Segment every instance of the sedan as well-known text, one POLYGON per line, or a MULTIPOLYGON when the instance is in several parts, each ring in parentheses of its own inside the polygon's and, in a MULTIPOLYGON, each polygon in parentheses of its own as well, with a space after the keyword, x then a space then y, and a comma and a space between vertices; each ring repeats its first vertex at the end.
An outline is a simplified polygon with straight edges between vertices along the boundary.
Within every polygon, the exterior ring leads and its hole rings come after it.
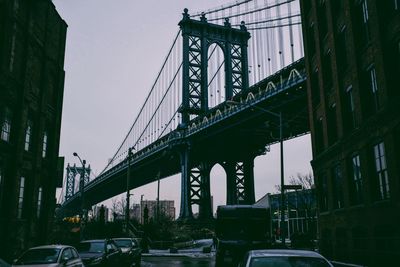
POLYGON ((47 246, 42 246, 31 248, 22 254, 19 258, 15 260, 12 266, 36 266, 59 267, 63 266, 70 267, 80 267, 84 266, 82 261, 74 247, 62 245, 49 245, 47 246))
POLYGON ((85 266, 120 266, 122 263, 121 251, 115 244, 113 240, 107 240, 101 239, 99 240, 88 240, 80 242, 77 246, 77 251, 78 249, 79 254, 82 259, 85 266))
POLYGON ((141 249, 136 239, 130 238, 114 238, 113 240, 117 246, 121 249, 123 258, 124 260, 125 266, 140 266, 141 262, 141 249))
POLYGON ((277 266, 286 267, 301 267, 305 266, 310 267, 333 267, 333 265, 326 260, 323 256, 317 253, 312 251, 296 250, 252 250, 247 252, 245 256, 239 265, 239 267, 273 267, 277 266))

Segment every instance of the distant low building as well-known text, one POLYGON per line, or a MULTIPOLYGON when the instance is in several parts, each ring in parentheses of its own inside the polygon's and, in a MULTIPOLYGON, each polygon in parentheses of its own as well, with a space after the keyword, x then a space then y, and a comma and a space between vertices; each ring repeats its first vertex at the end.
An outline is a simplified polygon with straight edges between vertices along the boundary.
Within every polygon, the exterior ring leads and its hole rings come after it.
MULTIPOLYGON (((148 219, 155 219, 157 216, 157 201, 155 200, 144 200, 142 201, 141 202, 141 223, 144 223, 144 211, 147 206, 148 212, 148 219)), ((160 200, 159 203, 159 213, 172 219, 175 219, 175 210, 174 201, 172 200, 160 200)))
POLYGON ((140 204, 133 204, 130 208, 130 219, 134 219, 138 221, 139 222, 140 222, 141 216, 141 208, 140 204))
POLYGON ((285 237, 290 239, 294 233, 300 233, 307 234, 315 240, 317 232, 317 216, 316 218, 317 204, 314 189, 307 189, 305 190, 301 190, 289 192, 285 192, 285 220, 284 224, 281 224, 281 194, 268 194, 263 197, 254 204, 256 206, 263 206, 270 209, 271 219, 271 232, 273 237, 279 238, 281 231, 281 227, 285 227, 285 237))

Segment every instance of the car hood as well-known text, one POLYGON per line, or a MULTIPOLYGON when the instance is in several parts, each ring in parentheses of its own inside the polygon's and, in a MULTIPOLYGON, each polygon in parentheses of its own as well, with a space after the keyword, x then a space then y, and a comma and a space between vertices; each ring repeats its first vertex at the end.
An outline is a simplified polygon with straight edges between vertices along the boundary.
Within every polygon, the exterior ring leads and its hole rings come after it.
POLYGON ((12 265, 12 267, 56 267, 60 266, 59 263, 54 263, 50 264, 37 264, 31 265, 33 264, 21 265, 12 265))

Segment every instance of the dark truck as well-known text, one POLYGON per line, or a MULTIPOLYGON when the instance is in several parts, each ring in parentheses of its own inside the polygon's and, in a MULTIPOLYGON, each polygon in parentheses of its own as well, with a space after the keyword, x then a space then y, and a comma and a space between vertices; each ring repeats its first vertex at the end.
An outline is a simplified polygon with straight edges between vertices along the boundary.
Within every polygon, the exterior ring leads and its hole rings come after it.
POLYGON ((237 265, 238 262, 248 250, 256 249, 271 248, 270 219, 270 213, 268 208, 249 205, 227 205, 225 206, 218 206, 217 210, 216 231, 217 246, 216 259, 216 266, 227 266, 228 262, 237 265))

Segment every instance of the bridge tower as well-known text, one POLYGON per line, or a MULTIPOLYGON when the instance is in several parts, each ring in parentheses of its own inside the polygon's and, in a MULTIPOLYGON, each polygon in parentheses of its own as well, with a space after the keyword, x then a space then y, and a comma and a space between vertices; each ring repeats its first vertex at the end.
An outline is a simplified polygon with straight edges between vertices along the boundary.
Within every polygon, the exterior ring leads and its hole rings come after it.
MULTIPOLYGON (((76 167, 76 165, 71 166, 67 163, 66 172, 66 183, 65 200, 67 200, 72 197, 75 193, 75 185, 76 177, 82 175, 82 167, 76 167)), ((84 184, 85 184, 89 183, 89 179, 91 170, 90 165, 85 169, 84 180, 84 184)))
MULTIPOLYGON (((197 20, 191 19, 186 8, 183 14, 183 18, 179 24, 182 32, 183 44, 182 87, 182 104, 179 111, 182 115, 182 129, 186 128, 190 120, 196 116, 201 116, 209 110, 208 101, 208 79, 207 75, 208 61, 208 50, 211 45, 216 44, 222 49, 224 56, 225 82, 225 99, 230 99, 237 94, 248 89, 249 85, 248 70, 247 45, 250 35, 243 22, 239 29, 231 27, 228 18, 223 25, 209 24, 204 14, 197 20)), ((191 157, 190 144, 183 146, 180 154, 181 160, 182 185, 180 215, 181 219, 192 218, 192 205, 199 204, 199 218, 207 219, 212 217, 212 212, 210 190, 210 171, 214 163, 207 160, 207 154, 202 159, 194 161, 191 157)), ((254 157, 249 157, 238 162, 231 160, 224 165, 227 175, 227 204, 249 204, 254 203, 254 186, 253 163, 254 157)))

